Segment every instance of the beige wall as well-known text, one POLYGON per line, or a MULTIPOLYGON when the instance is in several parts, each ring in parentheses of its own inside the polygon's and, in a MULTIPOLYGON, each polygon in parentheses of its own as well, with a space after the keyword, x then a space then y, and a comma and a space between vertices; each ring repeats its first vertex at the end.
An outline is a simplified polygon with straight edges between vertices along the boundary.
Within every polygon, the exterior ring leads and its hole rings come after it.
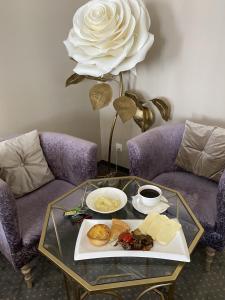
MULTIPOLYGON (((130 85, 143 93, 145 97, 150 99, 157 96, 163 96, 168 98, 172 105, 172 122, 179 122, 188 119, 210 124, 214 124, 225 126, 225 8, 225 0, 145 0, 151 16, 152 24, 151 31, 155 36, 155 42, 146 60, 138 66, 137 70, 138 76, 135 84, 130 85)), ((114 137, 114 142, 118 141, 122 143, 125 150, 119 158, 119 164, 126 166, 127 164, 126 140, 138 134, 140 131, 133 121, 129 121, 125 126, 118 122, 114 137)), ((102 149, 103 157, 106 158, 107 148, 107 139, 109 134, 110 124, 114 114, 113 108, 107 108, 102 110, 100 116, 102 149)), ((156 126, 163 122, 158 120, 156 126)))
MULTIPOLYGON (((22 0, 18 1, 0 1, 0 8, 0 136, 5 136, 30 130, 34 128, 68 133, 94 141, 100 145, 100 133, 101 138, 103 158, 107 159, 108 136, 115 110, 111 107, 104 108, 100 114, 100 121, 98 112, 93 112, 88 99, 88 90, 91 83, 86 82, 68 88, 64 87, 65 79, 72 73, 73 63, 69 59, 65 48, 62 42, 66 37, 71 25, 73 15, 76 8, 87 1, 83 0, 76 1, 72 0, 22 0)), ((131 82, 131 87, 141 91, 147 99, 157 96, 166 96, 172 104, 172 122, 178 122, 187 119, 225 126, 224 116, 225 108, 225 0, 145 0, 151 14, 152 24, 151 30, 155 35, 155 43, 145 61, 137 67, 138 78, 131 82)), ((123 143, 123 153, 119 157, 119 164, 127 166, 126 140, 141 132, 132 120, 124 125, 118 121, 113 141, 123 143)), ((155 125, 163 123, 159 119, 155 125)))
POLYGON ((86 1, 63 0, 36 0, 0 1, 0 2, 0 39, 1 43, 0 50, 0 136, 6 136, 16 133, 21 133, 36 128, 40 130, 48 130, 67 133, 93 141, 100 144, 99 121, 99 116, 98 112, 93 112, 89 102, 87 88, 87 83, 82 83, 77 86, 72 86, 65 89, 65 79, 72 74, 73 62, 68 58, 66 50, 62 42, 67 36, 69 30, 72 24, 72 17, 76 8, 86 1))

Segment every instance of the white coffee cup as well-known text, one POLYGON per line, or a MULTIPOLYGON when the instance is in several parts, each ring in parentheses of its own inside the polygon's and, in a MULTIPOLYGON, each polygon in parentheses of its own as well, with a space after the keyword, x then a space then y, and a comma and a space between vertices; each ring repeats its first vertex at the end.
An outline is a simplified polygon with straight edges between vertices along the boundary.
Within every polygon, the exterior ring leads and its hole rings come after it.
POLYGON ((152 185, 142 185, 138 190, 138 195, 141 202, 146 206, 153 206, 159 203, 162 195, 162 192, 160 188, 156 186, 152 185), (146 190, 145 194, 143 191, 145 191, 146 190), (150 190, 152 191, 150 194, 150 190), (154 195, 155 192, 155 197, 154 195))

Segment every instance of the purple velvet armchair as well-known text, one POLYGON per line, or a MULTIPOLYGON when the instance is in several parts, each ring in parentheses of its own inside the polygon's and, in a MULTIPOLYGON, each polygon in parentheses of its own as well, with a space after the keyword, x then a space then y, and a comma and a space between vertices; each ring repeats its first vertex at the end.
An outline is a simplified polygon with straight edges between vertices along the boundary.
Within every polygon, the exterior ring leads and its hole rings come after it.
POLYGON ((42 132, 40 136, 41 145, 46 159, 51 170, 55 177, 55 179, 42 187, 20 198, 15 199, 9 187, 4 181, 0 179, 0 250, 2 253, 16 269, 21 269, 29 288, 32 284, 29 263, 38 253, 37 246, 41 233, 43 220, 48 203, 88 178, 92 178, 96 176, 97 170, 97 145, 93 143, 64 134, 49 132, 42 132))
POLYGON ((203 226, 205 230, 202 241, 207 247, 207 268, 209 271, 216 250, 221 251, 225 248, 225 171, 220 180, 219 184, 206 178, 194 175, 183 170, 175 165, 175 160, 181 143, 184 130, 184 124, 177 124, 175 125, 168 125, 155 128, 137 136, 127 142, 129 155, 130 171, 131 175, 139 176, 150 180, 156 183, 178 190, 184 197, 203 226))

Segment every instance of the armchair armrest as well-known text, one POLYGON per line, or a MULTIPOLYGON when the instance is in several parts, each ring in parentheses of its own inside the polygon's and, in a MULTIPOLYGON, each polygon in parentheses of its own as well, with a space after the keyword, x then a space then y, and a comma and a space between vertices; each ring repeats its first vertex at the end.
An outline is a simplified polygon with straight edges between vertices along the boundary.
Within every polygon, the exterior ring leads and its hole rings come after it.
POLYGON ((4 181, 0 179, 0 250, 8 259, 14 265, 13 258, 14 254, 21 245, 21 238, 19 228, 17 212, 16 206, 15 199, 8 185, 4 181))
POLYGON ((97 173, 97 145, 91 142, 84 140, 71 136, 65 134, 61 134, 52 132, 44 132, 40 134, 40 139, 42 148, 49 166, 56 178, 64 180, 76 185, 85 180, 89 178, 95 177, 97 173))
POLYGON ((217 201, 217 211, 216 226, 215 230, 216 232, 219 236, 222 244, 222 248, 224 248, 225 246, 225 170, 224 170, 219 182, 218 188, 217 201))
POLYGON ((184 124, 176 124, 174 125, 169 125, 157 127, 135 137, 131 139, 127 142, 129 158, 130 170, 131 175, 139 176, 145 178, 152 180, 156 176, 162 173, 171 171, 175 169, 174 163, 177 155, 182 138, 184 129, 184 124))

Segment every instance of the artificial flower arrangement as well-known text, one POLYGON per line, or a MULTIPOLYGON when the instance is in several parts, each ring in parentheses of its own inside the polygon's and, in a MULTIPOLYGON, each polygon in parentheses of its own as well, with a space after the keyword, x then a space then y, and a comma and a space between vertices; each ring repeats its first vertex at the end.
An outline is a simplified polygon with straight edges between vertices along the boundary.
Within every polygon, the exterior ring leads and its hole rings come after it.
MULTIPOLYGON (((113 131, 118 114, 123 122, 125 122, 133 118, 142 131, 149 129, 154 122, 154 111, 146 104, 150 101, 158 108, 163 119, 167 121, 170 115, 170 110, 167 102, 163 99, 157 98, 147 101, 143 99, 135 92, 124 89, 123 78, 123 73, 134 69, 137 64, 145 59, 147 53, 153 44, 154 40, 154 35, 149 32, 151 23, 148 11, 142 0, 91 0, 77 10, 73 18, 73 26, 69 33, 67 40, 64 43, 67 49, 69 57, 77 63, 74 69, 73 75, 68 78, 66 82, 66 86, 78 83, 86 79, 95 80, 99 82, 92 87, 89 94, 93 109, 100 109, 106 106, 111 102, 113 94, 111 85, 106 82, 115 81, 120 83, 120 96, 113 101, 113 105, 116 111, 116 116, 113 123, 112 129, 113 131)), ((109 158, 111 154, 111 143, 110 141, 109 158)))

